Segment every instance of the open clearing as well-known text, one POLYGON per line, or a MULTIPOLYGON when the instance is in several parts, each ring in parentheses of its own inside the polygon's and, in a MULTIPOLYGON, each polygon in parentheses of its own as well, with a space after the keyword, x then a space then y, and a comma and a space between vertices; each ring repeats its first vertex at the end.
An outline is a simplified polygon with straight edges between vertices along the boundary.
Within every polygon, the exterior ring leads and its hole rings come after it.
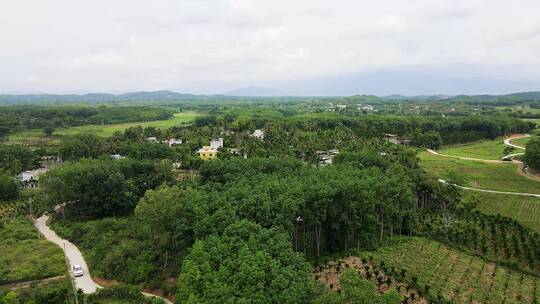
POLYGON ((422 152, 418 154, 421 161, 421 165, 424 169, 435 177, 447 180, 453 175, 463 180, 463 186, 481 189, 498 191, 531 193, 540 194, 540 183, 517 173, 519 169, 516 164, 507 163, 509 164, 488 163, 477 161, 463 160, 430 154, 429 152, 422 152))
POLYGON ((41 238, 38 232, 33 228, 32 223, 28 220, 20 218, 8 221, 0 230, 0 285, 5 284, 42 279, 66 274, 66 266, 62 250, 57 246, 41 238))
POLYGON ((464 144, 454 145, 444 147, 436 152, 443 154, 461 157, 466 157, 482 159, 491 160, 500 160, 504 156, 503 152, 506 146, 503 142, 503 138, 498 138, 495 140, 485 140, 464 144))
POLYGON ((417 278, 417 285, 422 289, 429 285, 429 293, 433 295, 441 294, 445 298, 453 303, 534 303, 534 298, 540 298, 540 280, 533 276, 523 274, 485 261, 478 257, 470 255, 437 242, 421 238, 403 238, 395 243, 381 248, 374 252, 361 252, 360 256, 372 256, 374 261, 379 264, 383 262, 388 267, 399 269, 407 268, 406 281, 413 281, 413 277, 417 278))
MULTIPOLYGON (((50 141, 57 140, 64 136, 74 135, 84 133, 92 133, 104 137, 109 137, 118 131, 122 131, 128 128, 136 126, 163 128, 167 128, 192 122, 200 114, 193 112, 184 112, 180 113, 175 113, 173 117, 166 120, 162 120, 143 122, 134 122, 114 124, 104 125, 87 125, 65 128, 60 128, 55 130, 54 134, 50 139, 50 141)), ((43 140, 45 137, 42 129, 34 129, 16 133, 9 136, 9 143, 20 143, 26 141, 39 140, 43 140)))

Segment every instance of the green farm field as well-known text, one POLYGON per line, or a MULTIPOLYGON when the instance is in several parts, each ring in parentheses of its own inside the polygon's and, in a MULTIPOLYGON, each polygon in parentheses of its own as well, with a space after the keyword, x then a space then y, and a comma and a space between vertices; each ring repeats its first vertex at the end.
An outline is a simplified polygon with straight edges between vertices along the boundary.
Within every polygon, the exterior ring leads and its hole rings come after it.
POLYGON ((530 228, 539 233, 540 233, 540 198, 522 196, 499 194, 478 192, 466 191, 463 196, 467 197, 474 195, 478 198, 479 202, 477 209, 486 214, 495 215, 499 214, 503 216, 511 218, 530 228))
MULTIPOLYGON (((163 128, 167 128, 192 122, 200 114, 193 112, 184 112, 180 113, 175 113, 173 117, 166 120, 162 120, 143 122, 134 122, 114 124, 104 125, 87 125, 65 128, 56 129, 50 141, 58 140, 62 137, 84 133, 92 133, 104 137, 109 137, 118 131, 122 131, 128 128, 136 126, 163 128)), ((32 130, 28 130, 9 135, 9 143, 19 143, 24 141, 43 140, 45 137, 42 129, 36 129, 32 130)))
POLYGON ((477 161, 463 160, 430 154, 429 152, 421 152, 419 155, 421 166, 429 173, 435 177, 445 179, 449 179, 449 172, 463 180, 465 186, 481 189, 512 192, 519 192, 540 194, 540 182, 528 178, 519 174, 519 169, 516 164, 508 163, 488 163, 477 161))
POLYGON ((62 275, 66 273, 66 266, 62 249, 46 240, 42 239, 29 220, 21 218, 8 221, 0 229, 0 285, 18 282, 42 279, 62 275))
POLYGON ((540 297, 540 280, 536 277, 520 273, 485 261, 479 257, 470 255, 437 242, 421 238, 403 238, 390 245, 381 248, 373 252, 361 252, 361 256, 372 256, 375 263, 383 262, 388 267, 394 267, 398 269, 407 268, 406 281, 413 281, 413 277, 417 278, 417 285, 423 289, 429 285, 429 293, 434 296, 439 294, 452 303, 518 303, 531 304, 540 297))
POLYGON ((504 156, 503 152, 505 148, 505 145, 502 138, 498 138, 495 140, 485 140, 464 144, 448 146, 444 147, 437 152, 448 155, 463 157, 467 157, 490 160, 500 160, 504 156))

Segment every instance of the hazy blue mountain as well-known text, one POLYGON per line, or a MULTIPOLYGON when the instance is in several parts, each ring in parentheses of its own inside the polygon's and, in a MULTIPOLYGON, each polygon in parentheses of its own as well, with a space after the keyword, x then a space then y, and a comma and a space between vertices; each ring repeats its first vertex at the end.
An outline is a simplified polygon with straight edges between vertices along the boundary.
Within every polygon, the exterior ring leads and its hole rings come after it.
POLYGON ((531 83, 505 79, 475 78, 448 76, 442 71, 427 73, 404 71, 380 71, 374 72, 343 75, 315 77, 278 83, 272 83, 271 86, 290 95, 319 96, 346 96, 368 94, 383 96, 393 95, 414 96, 454 95, 505 94, 513 92, 519 92, 540 90, 540 83, 531 83))
POLYGON ((270 88, 254 87, 245 87, 247 88, 242 88, 230 91, 223 93, 223 95, 230 96, 249 97, 247 96, 258 97, 266 97, 279 96, 283 96, 287 95, 285 92, 278 90, 270 88))
POLYGON ((98 93, 80 94, 82 95, 74 94, 34 94, 12 95, 0 95, 0 104, 19 103, 50 102, 119 102, 142 101, 176 100, 193 99, 199 97, 196 95, 179 93, 171 91, 161 90, 163 91, 141 92, 134 92, 116 95, 112 94, 98 93))

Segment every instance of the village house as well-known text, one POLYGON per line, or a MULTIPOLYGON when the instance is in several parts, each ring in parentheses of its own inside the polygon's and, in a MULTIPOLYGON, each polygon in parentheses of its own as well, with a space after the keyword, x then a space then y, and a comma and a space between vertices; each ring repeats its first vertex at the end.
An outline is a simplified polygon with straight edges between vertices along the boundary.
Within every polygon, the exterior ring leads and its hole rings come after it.
POLYGON ((374 109, 375 108, 371 105, 360 105, 358 108, 358 110, 373 111, 374 109))
POLYGON ((219 139, 214 139, 210 141, 210 145, 208 146, 204 146, 197 151, 198 154, 200 158, 204 160, 208 160, 217 158, 218 149, 223 148, 223 138, 217 138, 219 139))
POLYGON ((119 154, 112 154, 111 157, 113 160, 119 160, 125 158, 125 157, 119 154))
POLYGON ((257 129, 253 132, 252 136, 258 139, 263 140, 264 138, 264 131, 260 130, 261 129, 257 129))
POLYGON ((23 171, 15 178, 21 183, 22 187, 26 189, 31 188, 37 188, 38 186, 39 176, 44 173, 45 173, 49 170, 45 168, 39 168, 39 169, 23 171))
POLYGON ((394 134, 390 134, 388 133, 384 135, 385 139, 389 142, 395 144, 403 145, 407 145, 411 143, 411 141, 407 139, 401 138, 394 134))
POLYGON ((183 143, 182 139, 181 139, 171 138, 173 139, 168 139, 162 142, 168 145, 170 147, 172 147, 174 145, 178 145, 183 143))
POLYGON ((158 139, 155 137, 149 137, 145 139, 147 140, 146 141, 153 143, 158 143, 158 139))
POLYGON ((217 158, 217 155, 218 151, 210 146, 204 146, 200 149, 199 149, 197 153, 202 160, 209 160, 217 158))
POLYGON ((219 138, 210 141, 210 147, 215 150, 222 148, 224 143, 223 138, 219 138))
POLYGON ((333 163, 333 160, 334 156, 339 154, 339 150, 337 149, 330 149, 332 150, 320 151, 316 151, 316 153, 318 156, 319 160, 319 164, 323 166, 328 165, 333 163))

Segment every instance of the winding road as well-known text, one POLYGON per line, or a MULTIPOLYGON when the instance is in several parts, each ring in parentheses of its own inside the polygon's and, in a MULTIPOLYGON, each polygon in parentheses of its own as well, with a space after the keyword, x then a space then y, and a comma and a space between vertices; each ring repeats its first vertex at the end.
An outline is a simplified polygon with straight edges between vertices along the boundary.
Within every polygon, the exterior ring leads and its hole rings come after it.
POLYGON ((476 161, 488 163, 506 163, 504 164, 513 163, 513 162, 516 163, 519 161, 511 160, 513 161, 493 160, 489 160, 476 158, 464 157, 450 155, 442 154, 430 149, 426 149, 429 153, 440 156, 451 158, 459 159, 463 160, 476 161))
MULTIPOLYGON (((69 262, 70 266, 77 264, 81 266, 84 272, 83 276, 78 277, 74 277, 75 285, 77 289, 81 289, 86 294, 90 294, 96 292, 101 286, 95 282, 93 280, 90 275, 89 269, 80 250, 72 243, 67 240, 61 238, 52 230, 47 226, 47 222, 49 219, 49 215, 43 215, 34 221, 34 225, 45 238, 62 248, 69 262)), ((151 294, 142 292, 143 295, 147 297, 154 297, 162 300, 168 304, 173 304, 172 302, 164 298, 151 294)))
POLYGON ((525 150, 526 149, 525 147, 516 145, 510 142, 514 139, 525 138, 531 137, 530 136, 529 134, 525 134, 523 135, 512 137, 510 137, 504 140, 504 144, 505 144, 512 147, 519 149, 525 150))
MULTIPOLYGON (((444 180, 441 179, 437 180, 441 183, 457 187, 461 189, 473 191, 490 193, 503 194, 515 195, 524 196, 539 197, 540 199, 540 194, 501 191, 480 189, 476 188, 467 187, 449 183, 444 180)), ((429 153, 440 156, 453 158, 465 160, 478 161, 488 163, 506 163, 504 164, 513 163, 517 163, 521 164, 523 162, 512 159, 511 161, 497 160, 490 160, 474 158, 462 157, 442 154, 430 149, 426 149, 429 153)), ((511 141, 515 139, 531 137, 527 134, 510 137, 504 140, 504 144, 519 149, 525 150, 525 147, 519 146, 512 143, 511 141)), ((514 154, 507 155, 507 157, 512 157, 523 154, 525 153, 518 153, 514 154)), ((526 176, 536 180, 535 178, 529 176, 528 174, 523 174, 526 176)))
POLYGON ((447 185, 451 185, 461 189, 473 191, 490 193, 503 194, 526 196, 536 197, 540 198, 540 194, 525 193, 515 192, 498 191, 492 190, 479 189, 477 188, 466 187, 451 183, 449 183, 445 180, 439 179, 439 182, 447 185))
MULTIPOLYGON (((517 153, 508 155, 503 158, 509 158, 512 160, 491 160, 475 158, 467 157, 463 157, 450 155, 442 154, 430 149, 427 149, 428 152, 435 155, 452 158, 460 159, 465 160, 478 161, 488 163, 522 163, 521 161, 515 160, 512 158, 519 155, 523 155, 525 153, 517 153)), ((519 135, 507 138, 504 140, 504 144, 515 148, 525 150, 525 147, 519 146, 512 143, 511 141, 515 139, 527 138, 531 136, 527 134, 519 135)))

